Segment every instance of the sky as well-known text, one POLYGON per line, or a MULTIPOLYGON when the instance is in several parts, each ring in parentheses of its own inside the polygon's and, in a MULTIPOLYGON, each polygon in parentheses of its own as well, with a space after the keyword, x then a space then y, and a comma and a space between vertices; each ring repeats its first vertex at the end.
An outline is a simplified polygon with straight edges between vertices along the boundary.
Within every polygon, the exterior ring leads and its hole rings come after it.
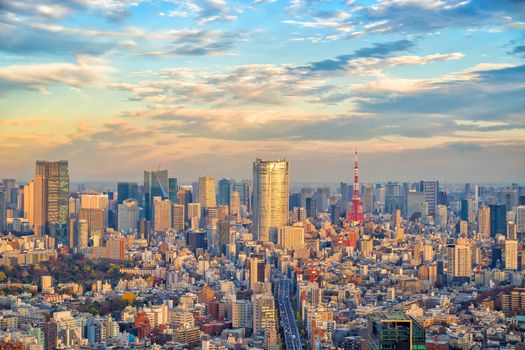
POLYGON ((71 180, 139 180, 144 169, 166 167, 172 175, 188 181, 203 175, 250 179, 255 158, 285 158, 291 161, 291 177, 293 181, 332 182, 351 179, 354 149, 359 149, 361 182, 432 179, 453 182, 522 182, 525 178, 525 1, 519 0, 146 0, 0 0, 0 178, 31 179, 36 159, 69 160, 71 180))

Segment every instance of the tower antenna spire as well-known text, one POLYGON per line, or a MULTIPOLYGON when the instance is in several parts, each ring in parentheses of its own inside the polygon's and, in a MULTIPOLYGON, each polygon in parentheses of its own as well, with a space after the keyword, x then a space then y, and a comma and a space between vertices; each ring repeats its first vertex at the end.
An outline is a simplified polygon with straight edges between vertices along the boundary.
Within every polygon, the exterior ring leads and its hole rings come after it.
POLYGON ((358 160, 357 145, 355 148, 355 156, 354 173, 353 171, 354 177, 354 182, 352 194, 352 202, 351 207, 348 212, 349 212, 347 216, 347 221, 353 224, 361 224, 364 220, 362 212, 360 193, 359 174, 358 160))

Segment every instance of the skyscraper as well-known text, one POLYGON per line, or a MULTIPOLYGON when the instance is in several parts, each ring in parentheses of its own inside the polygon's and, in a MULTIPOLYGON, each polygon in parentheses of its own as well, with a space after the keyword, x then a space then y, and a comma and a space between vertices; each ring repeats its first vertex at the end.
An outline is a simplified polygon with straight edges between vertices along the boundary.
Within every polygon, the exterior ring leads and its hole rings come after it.
POLYGON ((89 237, 89 233, 88 222, 85 220, 78 220, 77 227, 77 231, 76 248, 81 251, 86 249, 88 246, 89 237))
POLYGON ((517 270, 518 268, 518 241, 516 240, 507 239, 505 242, 505 249, 504 253, 505 263, 505 269, 510 270, 517 270))
POLYGON ((363 187, 363 196, 362 200, 363 206, 363 213, 365 214, 369 214, 373 212, 373 200, 374 186, 371 184, 364 184, 363 187))
POLYGON ((275 310, 274 297, 270 292, 265 294, 257 294, 253 295, 252 299, 253 305, 253 333, 260 335, 270 331, 275 330, 276 324, 276 314, 275 310))
POLYGON ((469 245, 463 244, 457 244, 453 245, 448 245, 447 275, 451 280, 459 278, 462 279, 469 279, 471 275, 472 270, 472 266, 471 249, 469 245))
POLYGON ((172 228, 177 232, 183 231, 185 227, 185 218, 184 205, 180 204, 172 204, 172 228))
POLYGON ((491 237, 495 237, 497 233, 498 234, 505 235, 506 231, 506 206, 502 204, 496 204, 492 205, 489 205, 490 211, 490 229, 491 237))
POLYGON ((174 204, 178 203, 177 190, 178 192, 178 179, 176 178, 170 178, 168 179, 169 195, 169 200, 170 200, 172 204, 174 204))
POLYGON ((483 239, 490 239, 491 235, 491 230, 490 225, 491 221, 490 216, 490 208, 485 205, 481 205, 478 211, 478 231, 480 235, 483 239))
POLYGON ((139 220, 139 215, 138 200, 130 198, 123 201, 123 203, 118 205, 118 230, 121 232, 129 232, 137 229, 137 225, 139 220))
POLYGON ((525 233, 525 205, 519 205, 516 209, 516 216, 517 232, 521 233, 525 233))
POLYGON ((253 210, 254 231, 259 241, 265 242, 270 240, 270 230, 274 233, 276 238, 278 230, 282 228, 288 222, 289 188, 289 162, 283 159, 275 161, 266 161, 258 158, 253 164, 253 198, 254 212, 253 210))
POLYGON ((402 215, 406 217, 406 203, 403 198, 401 191, 401 185, 397 183, 392 182, 388 182, 385 189, 385 213, 393 214, 397 208, 398 209, 401 210, 402 215))
POLYGON ((349 184, 344 182, 340 182, 340 189, 342 206, 345 210, 352 197, 352 191, 353 187, 349 184))
POLYGON ((168 184, 168 170, 144 170, 144 207, 145 219, 152 222, 153 216, 153 197, 159 197, 163 200, 168 198, 168 194, 169 189, 168 184))
POLYGON ((6 207, 10 207, 16 203, 13 194, 16 194, 16 180, 14 179, 3 179, 2 184, 3 182, 4 201, 5 199, 6 207))
POLYGON ((231 204, 231 194, 232 190, 231 181, 230 181, 226 179, 220 179, 218 183, 218 205, 226 205, 230 206, 231 204))
POLYGON ((460 216, 461 220, 467 221, 468 219, 469 214, 470 210, 470 200, 468 199, 462 199, 461 202, 461 214, 460 216))
POLYGON ((36 161, 34 194, 35 216, 35 234, 39 236, 45 233, 50 233, 55 239, 55 244, 66 244, 67 239, 66 235, 69 212, 69 185, 68 162, 63 160, 54 162, 44 161, 36 161))
POLYGON ((126 199, 135 199, 139 202, 139 196, 138 183, 134 182, 118 182, 117 185, 118 200, 118 204, 122 204, 126 199))
POLYGON ((240 217, 241 213, 240 212, 240 195, 238 191, 233 191, 231 196, 231 200, 230 215, 240 217))
POLYGON ((155 231, 162 231, 170 229, 172 226, 171 218, 172 218, 171 208, 171 204, 169 199, 163 199, 156 195, 153 199, 153 219, 154 217, 153 223, 153 227, 155 231))
POLYGON ((435 225, 440 227, 442 229, 446 227, 448 222, 448 210, 446 206, 441 204, 436 206, 436 214, 435 225))
POLYGON ((210 176, 202 176, 199 178, 198 191, 198 201, 204 208, 211 207, 216 207, 216 196, 215 181, 214 177, 210 176))
POLYGON ((420 181, 420 191, 424 193, 425 200, 428 204, 428 214, 434 217, 437 203, 439 188, 439 181, 420 181))
POLYGON ((298 249, 304 247, 304 238, 305 230, 301 224, 297 226, 285 226, 280 230, 279 239, 278 243, 282 246, 287 249, 298 249))
POLYGON ((104 194, 82 194, 80 200, 81 198, 81 206, 80 204, 81 209, 102 209, 104 213, 104 227, 108 227, 108 210, 109 202, 108 195, 104 194))
POLYGON ((24 206, 23 210, 24 214, 24 218, 28 220, 31 227, 34 223, 34 180, 30 180, 24 187, 24 206))

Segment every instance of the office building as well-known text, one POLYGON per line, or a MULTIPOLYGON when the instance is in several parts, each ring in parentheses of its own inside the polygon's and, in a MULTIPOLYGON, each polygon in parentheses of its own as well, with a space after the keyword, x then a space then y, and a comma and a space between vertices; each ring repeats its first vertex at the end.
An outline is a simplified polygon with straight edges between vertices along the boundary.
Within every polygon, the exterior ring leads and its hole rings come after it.
POLYGON ((506 270, 517 270, 518 268, 518 242, 517 240, 513 240, 507 239, 505 242, 505 249, 504 253, 505 267, 506 270))
POLYGON ((490 226, 491 222, 490 208, 485 205, 483 205, 479 207, 478 212, 478 232, 481 238, 486 240, 490 239, 491 235, 491 230, 490 226))
POLYGON ((120 204, 118 206, 118 230, 121 232, 130 232, 138 229, 137 228, 139 217, 139 213, 138 200, 131 198, 125 200, 120 204))
POLYGON ((406 218, 406 202, 402 194, 401 187, 398 183, 388 182, 385 189, 385 213, 392 214, 398 209, 401 210, 402 215, 406 218))
POLYGON ((232 326, 235 328, 246 328, 253 329, 253 302, 246 300, 238 300, 232 303, 232 326))
POLYGON ((305 207, 306 213, 308 218, 316 218, 317 216, 317 206, 316 202, 317 202, 316 198, 312 197, 307 197, 305 201, 305 207))
POLYGON ((118 203, 116 204, 121 204, 127 199, 135 199, 140 203, 138 184, 137 182, 118 182, 117 185, 117 191, 118 203))
POLYGON ((199 203, 189 203, 187 207, 188 209, 187 216, 188 222, 189 220, 192 229, 195 229, 199 227, 199 225, 202 214, 201 204, 199 203))
POLYGON ((102 237, 105 228, 104 224, 105 220, 105 216, 106 214, 104 209, 98 208, 80 208, 79 213, 79 220, 86 220, 88 224, 88 229, 90 238, 94 236, 102 237))
POLYGON ((153 197, 153 227, 154 231, 163 231, 168 230, 172 227, 171 218, 172 217, 171 210, 171 204, 169 199, 163 199, 159 196, 153 197))
POLYGON ((495 237, 498 234, 505 235, 506 231, 506 205, 494 204, 489 206, 490 210, 490 227, 491 237, 495 237))
POLYGON ((328 208, 329 201, 330 195, 330 188, 326 187, 322 188, 318 188, 315 194, 316 204, 316 211, 319 212, 325 212, 328 208))
POLYGON ((300 225, 288 226, 284 226, 280 231, 278 243, 280 245, 287 249, 298 249, 304 247, 304 238, 305 230, 301 223, 300 225))
POLYGON ((507 229, 506 238, 512 240, 516 240, 517 238, 517 224, 511 221, 508 221, 507 224, 507 229))
POLYGON ((290 210, 293 210, 293 208, 300 207, 301 207, 301 193, 297 192, 295 193, 291 193, 289 196, 289 206, 290 210))
POLYGON ((51 234, 55 240, 55 244, 66 244, 67 239, 66 235, 69 212, 69 185, 68 162, 64 161, 48 162, 50 161, 36 161, 34 185, 34 225, 35 235, 38 237, 46 233, 51 234))
MULTIPOLYGON (((337 225, 340 223, 341 217, 341 209, 339 205, 335 204, 331 204, 329 207, 329 211, 331 223, 333 225, 337 225)), ((294 210, 295 212, 295 209, 299 209, 300 208, 295 208, 294 210)))
POLYGON ((267 161, 258 158, 253 164, 253 202, 254 209, 253 213, 254 231, 258 240, 264 242, 269 241, 274 231, 276 237, 278 230, 288 223, 289 185, 289 162, 285 160, 267 161))
POLYGON ((198 189, 198 197, 197 199, 203 208, 212 207, 216 207, 216 193, 215 182, 214 177, 210 176, 202 176, 199 178, 198 189))
POLYGON ((264 294, 256 294, 252 296, 253 310, 253 334, 259 335, 267 333, 275 330, 276 324, 276 313, 274 299, 273 295, 270 293, 266 293, 264 294))
POLYGON ((181 188, 177 193, 178 204, 184 205, 185 219, 188 219, 188 204, 192 202, 192 194, 190 190, 181 188))
POLYGON ((373 200, 374 190, 374 186, 371 184, 364 184, 363 187, 362 206, 363 214, 371 214, 373 211, 373 206, 374 202, 373 200))
POLYGON ((384 314, 370 316, 368 320, 368 349, 373 350, 390 349, 394 350, 398 349, 415 350, 422 350, 426 349, 425 342, 425 329, 413 319, 404 315, 384 314))
POLYGON ((169 199, 172 204, 177 204, 178 202, 178 198, 177 194, 178 190, 178 179, 176 178, 169 178, 168 181, 168 187, 169 189, 168 194, 169 192, 168 197, 169 199))
POLYGON ((232 185, 231 181, 230 181, 226 179, 220 179, 218 183, 218 205, 226 205, 231 206, 231 199, 232 185))
POLYGON ((17 189, 16 180, 14 179, 3 179, 2 184, 4 194, 4 198, 6 205, 6 207, 11 207, 16 206, 17 202, 17 198, 16 197, 17 189))
POLYGON ((153 207, 154 197, 159 197, 163 200, 167 199, 169 194, 168 179, 168 170, 145 170, 144 173, 144 216, 147 221, 153 222, 153 207))
POLYGON ((463 280, 470 279, 472 271, 472 266, 471 249, 469 245, 465 244, 448 245, 447 275, 450 280, 456 280, 460 279, 463 280))
POLYGON ((28 184, 24 185, 23 194, 24 192, 24 199, 23 214, 24 218, 28 220, 30 226, 34 226, 34 180, 29 180, 28 184))
POLYGON ((462 221, 463 220, 468 221, 469 212, 470 212, 471 203, 470 199, 462 199, 460 203, 461 203, 460 217, 462 221))
POLYGON ((428 205, 428 214, 434 217, 437 204, 438 195, 439 189, 439 181, 420 181, 420 192, 424 192, 425 201, 428 205))
POLYGON ((109 202, 108 195, 104 194, 82 194, 80 198, 80 209, 100 209, 104 210, 104 227, 108 227, 108 212, 109 202))
POLYGON ((442 229, 446 228, 448 223, 448 210, 447 206, 440 204, 436 206, 435 225, 441 228, 442 229))
POLYGON ((423 204, 426 200, 425 193, 421 192, 420 192, 411 191, 407 193, 407 217, 408 219, 421 217, 423 204))
POLYGON ((183 231, 185 227, 185 220, 184 205, 180 204, 172 204, 172 228, 177 232, 183 231))
POLYGON ((525 233, 525 205, 519 205, 516 209, 516 216, 517 232, 521 233, 525 233))
POLYGON ((231 195, 230 215, 239 218, 241 217, 240 204, 240 193, 237 191, 233 191, 231 195))
MULTIPOLYGON (((352 195, 353 187, 351 184, 343 182, 340 183, 341 203, 345 211, 352 199, 352 195)), ((300 207, 304 207, 306 203, 302 203, 300 207)))
POLYGON ((78 251, 83 251, 88 248, 89 238, 89 228, 88 221, 86 220, 81 219, 77 221, 76 232, 76 244, 75 244, 78 251))
POLYGON ((41 289, 44 291, 51 290, 53 287, 53 277, 49 275, 42 275, 40 279, 41 289))

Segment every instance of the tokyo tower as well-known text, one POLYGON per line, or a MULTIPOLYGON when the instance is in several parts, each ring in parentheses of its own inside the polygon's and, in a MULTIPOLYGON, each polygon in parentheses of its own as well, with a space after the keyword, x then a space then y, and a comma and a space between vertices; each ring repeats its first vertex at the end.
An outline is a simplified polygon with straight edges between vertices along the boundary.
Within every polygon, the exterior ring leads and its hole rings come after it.
POLYGON ((364 221, 362 211, 360 194, 359 175, 357 148, 355 154, 354 177, 354 182, 352 194, 352 204, 347 216, 347 221, 355 225, 362 223, 364 221))

